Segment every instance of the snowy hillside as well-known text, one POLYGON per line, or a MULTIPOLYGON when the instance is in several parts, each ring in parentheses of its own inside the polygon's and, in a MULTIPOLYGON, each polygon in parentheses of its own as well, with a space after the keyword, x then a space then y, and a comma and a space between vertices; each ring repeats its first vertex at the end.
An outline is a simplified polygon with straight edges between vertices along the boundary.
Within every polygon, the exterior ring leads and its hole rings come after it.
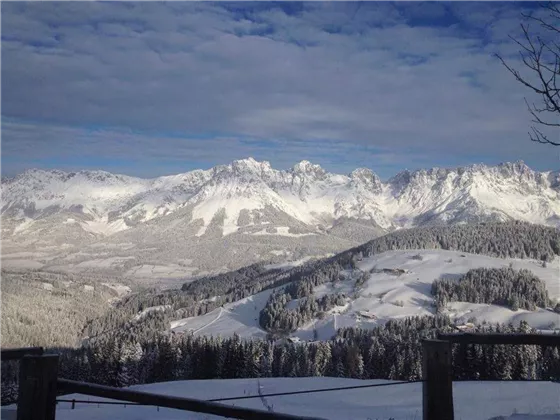
MULTIPOLYGON (((551 299, 560 301, 560 283, 557 276, 560 271, 560 258, 543 267, 540 261, 492 257, 445 250, 408 250, 386 252, 358 261, 356 270, 346 270, 345 279, 334 284, 327 283, 314 287, 313 297, 317 298, 343 292, 347 298, 344 306, 335 306, 321 319, 315 319, 292 335, 302 340, 330 339, 338 328, 348 327, 371 328, 390 319, 432 314, 436 311, 433 306, 434 300, 431 294, 431 284, 436 279, 461 275, 474 268, 484 267, 489 268, 511 267, 515 269, 528 269, 544 282, 551 299), (366 272, 367 279, 358 289, 355 285, 357 279, 366 272), (405 270, 402 274, 395 275, 391 270, 405 270)), ((201 316, 172 321, 170 328, 174 332, 191 332, 196 335, 210 335, 231 336, 236 333, 242 337, 263 337, 267 334, 259 325, 259 314, 273 291, 269 290, 227 305, 201 316)), ((548 309, 524 310, 513 311, 508 308, 496 305, 459 302, 450 302, 445 312, 462 324, 475 317, 478 323, 482 321, 518 324, 523 319, 536 329, 560 329, 560 315, 548 309)), ((288 303, 288 307, 297 307, 297 300, 288 303)))
MULTIPOLYGON (((372 419, 417 420, 422 418, 422 385, 418 383, 401 385, 299 395, 258 398, 227 402, 233 405, 265 410, 269 407, 275 412, 337 420, 363 420, 372 419)), ((487 420, 499 418, 503 420, 558 420, 560 416, 560 384, 549 382, 457 382, 453 384, 455 415, 455 420, 487 420)), ((252 395, 258 395, 260 389, 262 394, 391 382, 382 380, 363 380, 323 377, 310 378, 278 378, 180 381, 136 386, 132 388, 144 391, 169 395, 205 399, 252 395)), ((98 420, 112 418, 131 420, 220 419, 221 417, 146 406, 118 405, 77 404, 73 411, 68 403, 58 403, 56 417, 61 420, 98 420)), ((67 399, 83 399, 93 401, 114 401, 100 398, 74 394, 63 397, 67 399)), ((2 418, 10 419, 14 413, 13 407, 4 407, 2 411, 2 418)))

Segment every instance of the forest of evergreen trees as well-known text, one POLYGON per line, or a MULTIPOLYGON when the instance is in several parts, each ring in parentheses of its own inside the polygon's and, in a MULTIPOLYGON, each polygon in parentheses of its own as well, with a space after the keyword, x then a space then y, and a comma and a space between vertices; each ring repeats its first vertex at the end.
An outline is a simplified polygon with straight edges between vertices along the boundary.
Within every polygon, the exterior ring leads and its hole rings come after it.
MULTIPOLYGON (((142 343, 123 336, 98 339, 79 349, 51 349, 61 353, 60 377, 116 386, 187 379, 328 376, 370 379, 378 378, 402 380, 421 380, 421 339, 435 337, 437 331, 453 331, 451 319, 441 316, 424 316, 390 321, 371 330, 343 329, 330 341, 294 343, 264 340, 242 340, 238 337, 223 339, 205 336, 197 337, 187 334, 164 334, 151 341, 142 343)), ((558 348, 533 346, 457 346, 453 349, 455 379, 560 379, 560 356, 558 348)), ((17 369, 13 363, 2 362, 2 402, 7 403, 14 400, 17 390, 17 369)), ((532 332, 523 321, 517 329, 510 325, 483 325, 478 327, 478 331, 497 332, 532 332)))
POLYGON ((362 252, 365 257, 390 250, 407 249, 436 249, 453 250, 504 258, 530 258, 545 261, 552 261, 555 255, 560 255, 560 231, 555 228, 518 221, 502 223, 486 223, 446 226, 433 226, 402 230, 380 237, 346 252, 353 253, 362 252))
POLYGON ((455 301, 492 304, 505 306, 515 311, 522 309, 533 311, 538 307, 545 308, 552 304, 549 299, 545 284, 528 269, 517 270, 509 268, 483 268, 471 269, 463 276, 458 281, 454 279, 438 279, 433 282, 431 291, 438 309, 445 308, 448 302, 455 301))
MULTIPOLYGON (((330 282, 337 282, 343 269, 353 267, 357 259, 392 250, 405 249, 443 249, 482 254, 498 257, 531 258, 548 261, 560 253, 560 232, 554 228, 516 221, 504 223, 483 223, 470 225, 438 226, 401 230, 375 239, 361 246, 322 260, 312 262, 286 270, 277 269, 268 270, 260 263, 234 271, 203 278, 184 284, 181 290, 146 291, 126 297, 103 316, 87 324, 83 336, 94 337, 104 334, 129 334, 152 338, 160 331, 165 330, 171 320, 205 314, 227 303, 233 302, 268 289, 286 286, 285 292, 295 299, 309 296, 314 286, 330 282), (135 315, 148 307, 169 306, 166 310, 152 312, 143 317, 141 321, 132 321, 135 315)), ((289 328, 293 325, 300 325, 310 319, 311 308, 302 308, 295 311, 277 307, 274 311, 266 310, 261 313, 262 326, 275 325, 279 328, 289 328)), ((310 301, 309 305, 316 305, 310 301)))
POLYGON ((319 317, 321 312, 325 312, 338 305, 344 305, 346 297, 344 294, 335 294, 325 295, 319 298, 315 298, 306 295, 299 300, 297 306, 293 309, 288 309, 287 304, 294 299, 291 294, 284 292, 280 292, 272 294, 264 309, 260 311, 259 323, 262 328, 274 334, 287 334, 295 331, 313 319, 319 317))

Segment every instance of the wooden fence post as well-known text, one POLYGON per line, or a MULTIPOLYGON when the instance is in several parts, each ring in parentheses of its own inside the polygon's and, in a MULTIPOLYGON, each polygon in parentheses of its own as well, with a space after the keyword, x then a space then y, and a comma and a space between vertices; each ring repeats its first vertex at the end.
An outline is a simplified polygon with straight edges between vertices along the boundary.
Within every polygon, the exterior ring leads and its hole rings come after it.
POLYGON ((19 389, 17 407, 17 420, 54 420, 56 408, 56 392, 58 365, 59 355, 25 355, 20 362, 19 389))
POLYGON ((440 340, 423 340, 423 420, 454 420, 452 380, 451 357, 451 342, 440 340))

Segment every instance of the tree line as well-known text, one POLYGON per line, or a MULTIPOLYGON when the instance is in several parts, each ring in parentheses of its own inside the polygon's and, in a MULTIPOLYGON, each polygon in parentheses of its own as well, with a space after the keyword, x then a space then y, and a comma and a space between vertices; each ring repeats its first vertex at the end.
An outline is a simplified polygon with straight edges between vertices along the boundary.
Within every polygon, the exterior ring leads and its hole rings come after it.
MULTIPOLYGON (((163 334, 152 340, 141 343, 130 337, 118 336, 99 338, 78 349, 49 349, 61 355, 59 373, 60 377, 114 386, 123 386, 155 382, 192 379, 328 376, 367 379, 416 380, 422 378, 421 360, 421 339, 435 337, 438 331, 447 332, 453 331, 452 321, 446 316, 424 316, 389 321, 370 330, 352 328, 342 329, 330 341, 293 343, 269 340, 243 340, 239 337, 225 338, 184 334, 163 334)), ((558 348, 534 346, 509 346, 455 345, 453 351, 454 378, 459 379, 560 379, 560 356, 558 348)), ((17 369, 13 362, 2 362, 2 403, 13 402, 17 392, 17 369)), ((532 331, 525 321, 518 326, 498 324, 477 326, 477 331, 511 333, 532 331)))
POLYGON ((408 249, 437 249, 452 250, 503 258, 529 258, 544 261, 552 261, 556 255, 560 255, 560 231, 555 228, 518 221, 512 221, 503 223, 499 222, 446 226, 433 226, 402 230, 380 237, 347 252, 353 254, 362 253, 364 257, 391 250, 408 249))
POLYGON ((475 303, 481 303, 505 306, 515 311, 522 309, 533 311, 538 307, 545 308, 552 304, 549 298, 545 283, 527 269, 515 270, 509 266, 503 268, 481 268, 471 269, 458 280, 448 278, 438 279, 432 283, 431 291, 436 303, 436 308, 440 309, 445 308, 448 302, 457 301, 475 303))
POLYGON ((293 299, 289 293, 283 292, 273 293, 260 313, 259 318, 259 323, 262 328, 274 334, 286 335, 295 331, 317 317, 321 317, 321 314, 335 307, 344 305, 346 301, 346 296, 341 293, 323 295, 321 298, 314 298, 310 296, 303 297, 297 302, 297 306, 291 310, 287 306, 293 299))

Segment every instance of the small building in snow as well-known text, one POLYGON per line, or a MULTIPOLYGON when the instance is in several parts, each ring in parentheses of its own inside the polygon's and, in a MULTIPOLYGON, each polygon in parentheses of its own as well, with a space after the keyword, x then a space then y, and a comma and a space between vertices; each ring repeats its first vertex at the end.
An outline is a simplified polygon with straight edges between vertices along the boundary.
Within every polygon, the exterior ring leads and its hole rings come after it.
POLYGON ((377 318, 377 316, 373 313, 368 310, 363 310, 358 312, 358 314, 362 317, 369 319, 376 320, 377 318))
POLYGON ((474 332, 475 329, 475 325, 472 323, 467 323, 465 324, 456 326, 457 329, 463 332, 474 332))

